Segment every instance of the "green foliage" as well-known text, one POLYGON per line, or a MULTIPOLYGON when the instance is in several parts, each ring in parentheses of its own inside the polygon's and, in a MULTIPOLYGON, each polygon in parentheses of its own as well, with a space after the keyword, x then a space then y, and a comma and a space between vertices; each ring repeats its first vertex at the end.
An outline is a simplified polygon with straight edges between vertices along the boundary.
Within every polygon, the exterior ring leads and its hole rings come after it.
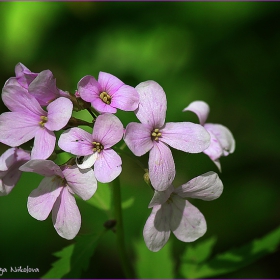
POLYGON ((170 278, 170 279, 174 278, 174 268, 175 264, 171 254, 172 242, 169 241, 159 252, 152 252, 148 250, 144 243, 143 238, 134 242, 134 247, 137 258, 135 264, 137 278, 147 279, 148 278, 170 278))
POLYGON ((52 264, 52 268, 44 275, 43 274, 42 278, 80 278, 83 272, 85 272, 88 268, 89 262, 91 258, 98 243, 98 241, 101 236, 105 231, 105 230, 100 233, 93 235, 89 235, 81 236, 77 237, 76 243, 68 246, 62 249, 62 250, 53 254, 60 259, 52 264))
POLYGON ((276 229, 263 237, 264 238, 256 239, 242 246, 217 255, 209 259, 206 258, 209 257, 213 244, 214 246, 215 239, 211 238, 203 242, 201 242, 196 245, 192 245, 188 246, 181 260, 182 262, 180 269, 180 273, 186 278, 202 278, 218 276, 238 270, 275 251, 280 244, 280 226, 276 229))

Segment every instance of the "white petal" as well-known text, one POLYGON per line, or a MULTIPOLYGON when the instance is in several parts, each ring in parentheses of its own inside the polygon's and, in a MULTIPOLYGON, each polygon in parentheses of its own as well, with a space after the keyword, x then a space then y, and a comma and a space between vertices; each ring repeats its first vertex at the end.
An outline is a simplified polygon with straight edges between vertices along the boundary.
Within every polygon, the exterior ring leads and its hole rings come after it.
POLYGON ((76 158, 76 162, 77 166, 81 169, 86 169, 91 168, 94 164, 98 156, 98 152, 96 152, 92 154, 87 156, 77 156, 76 158))

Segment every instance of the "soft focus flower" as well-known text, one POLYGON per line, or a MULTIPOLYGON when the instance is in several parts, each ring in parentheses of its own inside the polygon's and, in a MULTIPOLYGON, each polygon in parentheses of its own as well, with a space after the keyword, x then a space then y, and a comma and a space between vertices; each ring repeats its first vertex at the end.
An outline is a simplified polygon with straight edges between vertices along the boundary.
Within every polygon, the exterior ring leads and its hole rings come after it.
POLYGON ((175 165, 171 151, 167 145, 182 151, 192 153, 199 153, 206 149, 210 143, 210 137, 207 131, 200 125, 187 122, 171 123, 165 123, 165 119, 167 106, 166 96, 161 86, 157 83, 153 81, 147 81, 139 84, 136 88, 139 94, 140 98, 139 108, 134 112, 141 123, 130 122, 126 128, 124 140, 131 151, 137 156, 141 156, 150 151, 149 158, 149 174, 151 183, 156 190, 161 191, 165 190, 172 182, 175 176, 175 165))
POLYGON ((167 242, 170 236, 171 230, 178 239, 184 242, 192 242, 205 234, 207 228, 205 219, 202 213, 185 198, 197 198, 208 201, 213 200, 219 197, 223 190, 223 185, 217 174, 213 172, 208 172, 200 176, 194 178, 185 184, 175 189, 172 185, 165 191, 160 192, 156 191, 149 205, 149 208, 153 208, 152 212, 146 222, 143 232, 145 243, 150 250, 155 252, 160 250, 167 242))
POLYGON ((111 147, 120 141, 123 135, 123 126, 120 120, 114 115, 106 113, 97 117, 94 126, 93 133, 91 134, 79 128, 72 128, 64 132, 60 137, 58 144, 61 149, 74 155, 79 156, 77 162, 79 168, 89 168, 94 165, 94 172, 97 180, 104 183, 113 181, 120 174, 122 169, 121 165, 122 163, 121 158, 111 147))
POLYGON ((25 163, 30 160, 30 153, 20 148, 11 148, 7 150, 0 156, 0 196, 3 196, 9 194, 12 190, 20 178, 22 172, 18 168, 25 163))
POLYGON ((79 81, 78 86, 78 91, 82 99, 86 101, 91 103, 92 107, 101 113, 116 113, 118 108, 125 111, 134 111, 138 106, 139 100, 139 96, 136 90, 132 87, 123 83, 123 82, 116 77, 110 74, 103 72, 99 73, 98 81, 93 77, 88 75, 84 77, 79 81))
POLYGON ((31 160, 22 166, 21 165, 20 170, 28 172, 34 172, 39 174, 45 176, 38 187, 30 193, 27 204, 29 213, 31 216, 38 220, 45 220, 52 210, 52 220, 57 233, 65 239, 73 239, 77 234, 81 225, 81 216, 74 197, 73 194, 76 194, 84 200, 87 200, 91 198, 97 189, 97 183, 92 169, 81 170, 76 166, 67 166, 60 167, 50 160, 31 160))
POLYGON ((41 106, 46 106, 52 101, 59 97, 69 97, 69 93, 61 90, 56 87, 56 80, 53 76, 52 72, 49 70, 45 70, 39 73, 33 73, 26 67, 22 63, 18 63, 15 68, 16 77, 10 78, 5 84, 5 86, 10 85, 17 85, 27 89, 30 94, 35 97, 41 106))
POLYGON ((2 97, 4 103, 11 112, 6 112, 0 115, 0 142, 13 147, 16 147, 34 138, 34 145, 31 154, 31 159, 45 159, 49 157, 54 150, 56 138, 53 131, 58 131, 66 125, 71 117, 73 105, 69 99, 62 97, 58 98, 47 106, 47 112, 42 109, 37 100, 22 87, 15 85, 7 85, 3 88, 2 97))
POLYGON ((187 106, 183 111, 191 111, 195 113, 198 117, 200 122, 209 133, 211 137, 211 141, 210 145, 207 149, 202 152, 208 155, 218 168, 221 172, 221 165, 219 159, 220 157, 229 155, 229 154, 234 152, 235 148, 235 141, 233 136, 229 129, 224 126, 219 124, 205 123, 209 113, 210 109, 207 103, 200 101, 194 101, 187 106))

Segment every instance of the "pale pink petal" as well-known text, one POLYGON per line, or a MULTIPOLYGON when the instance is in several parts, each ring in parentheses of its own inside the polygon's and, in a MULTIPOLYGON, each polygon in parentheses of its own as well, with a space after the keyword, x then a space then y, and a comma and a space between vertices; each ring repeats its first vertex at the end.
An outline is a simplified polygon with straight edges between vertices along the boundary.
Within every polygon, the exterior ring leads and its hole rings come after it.
POLYGON ((165 93, 162 88, 159 84, 153 81, 147 81, 141 83, 134 88, 138 91, 140 99, 139 101, 139 105, 138 109, 136 109, 135 113, 137 117, 141 123, 149 125, 153 128, 160 128, 164 125, 166 113, 167 105, 166 97, 165 93))
POLYGON ((200 124, 203 125, 204 125, 209 114, 210 109, 208 104, 203 101, 195 101, 191 103, 183 110, 183 112, 187 111, 191 111, 195 113, 198 116, 200 124))
POLYGON ((214 134, 210 131, 208 131, 211 137, 210 142, 210 146, 202 152, 204 153, 210 157, 210 159, 214 161, 220 158, 223 154, 223 149, 219 141, 214 134))
POLYGON ((83 169, 87 169, 92 167, 96 161, 98 157, 99 153, 97 152, 93 152, 95 153, 85 156, 77 156, 76 159, 76 163, 78 167, 78 168, 83 169))
POLYGON ((124 140, 129 149, 137 156, 141 156, 148 152, 153 146, 153 142, 151 138, 151 127, 144 125, 140 123, 135 123, 133 122, 128 124, 125 131, 124 140))
POLYGON ((171 194, 174 190, 174 189, 173 185, 171 185, 164 191, 155 191, 152 199, 149 204, 148 208, 150 208, 159 205, 164 204, 169 198, 171 194))
POLYGON ((204 125, 205 129, 215 135, 216 138, 219 142, 223 150, 223 156, 227 156, 229 154, 234 152, 235 148, 235 140, 232 134, 229 129, 224 126, 219 124, 214 124, 208 123, 204 125))
POLYGON ((15 67, 15 71, 17 81, 18 79, 19 84, 25 88, 28 88, 28 85, 36 78, 38 74, 36 73, 31 72, 28 68, 21 63, 18 63, 15 67))
POLYGON ((178 188, 176 188, 175 193, 176 193, 183 198, 197 198, 208 201, 213 200, 217 198, 221 195, 223 190, 223 186, 222 182, 218 176, 215 172, 210 171, 204 174, 194 178, 185 184, 184 184, 178 188))
POLYGON ((97 189, 97 183, 96 179, 94 175, 94 171, 91 169, 84 170, 80 170, 77 166, 72 166, 62 170, 68 185, 74 193, 75 193, 83 199, 86 200, 90 199, 96 191, 97 189))
POLYGON ((69 240, 74 238, 78 233, 81 226, 81 217, 80 212, 77 206, 75 199, 71 193, 69 192, 67 187, 64 187, 60 195, 54 205, 52 213, 52 220, 55 228, 58 234, 62 237, 69 240))
POLYGON ((19 168, 22 171, 29 172, 33 172, 42 175, 46 177, 51 177, 55 175, 64 178, 64 176, 59 166, 52 161, 51 160, 33 159, 35 160, 31 160, 24 164, 19 168))
POLYGON ((24 113, 20 112, 7 112, 0 115, 0 142, 13 147, 22 145, 24 143, 32 139, 40 128, 39 123, 40 120, 39 117, 32 118, 24 113))
POLYGON ((106 113, 105 114, 99 115, 96 119, 93 131, 92 137, 93 141, 99 142, 103 145, 104 149, 110 148, 121 140, 123 136, 123 130, 124 130, 123 126, 121 122, 115 115, 106 113))
MULTIPOLYGON (((16 77, 12 77, 10 78, 5 82, 4 87, 9 86, 21 86, 21 85, 18 81, 16 77)), ((27 90, 26 91, 27 93, 27 90)))
POLYGON ((56 139, 54 132, 48 130, 44 128, 40 128, 36 133, 34 141, 34 145, 32 150, 31 153, 31 159, 47 159, 53 152, 55 147, 56 139))
POLYGON ((16 152, 17 148, 8 148, 0 157, 0 171, 7 171, 16 161, 16 152))
POLYGON ((56 86, 56 81, 51 71, 49 70, 45 70, 41 72, 37 75, 37 76, 29 85, 28 90, 30 94, 34 96, 41 106, 46 106, 53 100, 59 96, 59 94, 58 90, 56 86))
POLYGON ((93 153, 92 135, 89 133, 80 128, 71 128, 62 133, 60 137, 58 142, 58 146, 63 150, 72 154, 80 156, 84 156, 89 155, 93 153))
POLYGON ((124 85, 124 83, 119 79, 111 74, 103 72, 99 72, 98 81, 101 87, 101 90, 106 92, 111 96, 113 96, 116 91, 120 89, 120 87, 124 85))
POLYGON ((38 187, 29 194, 27 205, 29 214, 34 218, 38 220, 45 220, 48 216, 52 209, 55 202, 63 189, 62 184, 62 178, 55 176, 51 177, 47 177, 43 179, 38 187))
POLYGON ((78 92, 82 99, 88 102, 95 102, 96 99, 99 99, 101 101, 99 96, 102 91, 100 85, 97 81, 93 76, 88 75, 84 77, 78 82, 78 92))
POLYGON ((27 92, 27 90, 20 86, 10 85, 8 85, 3 88, 2 95, 2 99, 4 103, 10 111, 17 112, 21 112, 29 115, 34 117, 35 116, 46 116, 46 112, 42 109, 38 102, 32 95, 27 92))
POLYGON ((160 205, 153 207, 152 213, 150 215, 147 220, 143 230, 143 234, 146 245, 148 249, 154 252, 158 251, 165 245, 168 240, 170 236, 170 226, 171 212, 171 208, 169 204, 163 204, 165 205, 160 205))
POLYGON ((172 183, 174 179, 175 175, 175 165, 171 151, 164 143, 159 142, 154 145, 154 147, 150 150, 148 166, 149 164, 149 175, 151 183, 155 190, 159 191, 163 191, 167 189, 172 183))
POLYGON ((176 149, 191 153, 197 153, 201 152, 207 148, 210 144, 210 136, 206 129, 200 125, 189 122, 181 122, 175 123, 166 123, 163 129, 159 130, 162 134, 161 141, 167 144, 176 149))
POLYGON ((18 170, 18 168, 16 169, 12 169, 4 172, 0 171, 0 196, 4 196, 9 194, 15 186, 18 181, 20 178, 22 172, 18 170))
POLYGON ((63 128, 68 122, 72 114, 73 104, 68 98, 63 97, 59 97, 54 101, 50 103, 47 107, 48 112, 47 117, 47 122, 45 123, 45 127, 50 130, 53 131, 57 131, 63 128))
POLYGON ((133 111, 137 109, 139 104, 139 95, 135 88, 132 87, 127 85, 122 85, 112 96, 112 100, 110 105, 113 107, 126 111, 133 111))
POLYGON ((186 200, 183 199, 176 195, 172 196, 172 204, 171 202, 172 209, 171 226, 171 230, 178 239, 184 242, 190 242, 194 241, 205 234, 207 228, 205 219, 202 213, 194 206, 186 200))
POLYGON ((102 151, 99 155, 94 165, 94 173, 96 177, 97 180, 103 183, 111 182, 112 181, 117 177, 119 176, 122 170, 121 166, 122 162, 121 158, 115 151, 111 149, 106 149, 108 150, 102 150, 102 151))

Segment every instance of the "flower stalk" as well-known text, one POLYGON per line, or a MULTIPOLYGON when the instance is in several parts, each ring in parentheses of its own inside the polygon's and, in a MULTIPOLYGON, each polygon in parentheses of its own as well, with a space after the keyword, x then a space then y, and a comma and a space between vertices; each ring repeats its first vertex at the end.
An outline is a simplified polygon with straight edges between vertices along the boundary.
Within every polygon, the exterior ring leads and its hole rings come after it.
POLYGON ((114 217, 116 221, 116 232, 117 246, 120 258, 121 263, 125 277, 130 279, 135 278, 134 272, 132 266, 131 262, 130 264, 130 259, 127 253, 125 245, 124 231, 123 224, 122 209, 121 202, 121 198, 120 181, 118 176, 111 184, 112 188, 112 204, 114 212, 114 217))

